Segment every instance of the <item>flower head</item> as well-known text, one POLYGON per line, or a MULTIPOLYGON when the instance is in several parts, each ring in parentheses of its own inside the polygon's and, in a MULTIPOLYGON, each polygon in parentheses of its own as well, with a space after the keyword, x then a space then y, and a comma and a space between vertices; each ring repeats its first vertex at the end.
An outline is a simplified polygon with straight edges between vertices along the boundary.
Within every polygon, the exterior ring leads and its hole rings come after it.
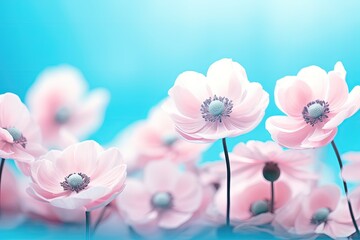
MULTIPOLYGON (((289 214, 295 218, 294 222, 293 231, 297 234, 301 235, 310 234, 325 234, 333 238, 346 237, 350 236, 355 230, 352 224, 350 215, 347 208, 347 203, 345 199, 341 201, 341 196, 339 188, 337 186, 327 185, 315 189, 309 194, 304 196, 302 200, 295 203, 299 205, 298 211, 286 212, 281 212, 280 215, 285 214, 289 214)), ((292 207, 296 208, 298 207, 294 206, 292 207)))
POLYGON ((118 205, 121 210, 135 227, 139 227, 140 225, 158 229, 175 229, 190 221, 194 216, 202 207, 203 192, 200 182, 195 175, 189 172, 181 172, 173 162, 163 160, 161 161, 151 162, 144 168, 144 180, 142 181, 133 179, 128 181, 127 187, 122 195, 118 199, 118 205))
POLYGON ((15 160, 22 171, 27 174, 28 165, 37 157, 44 153, 45 151, 41 144, 41 134, 38 125, 33 121, 27 108, 21 101, 17 95, 10 93, 7 93, 0 95, 0 114, 1 112, 0 121, 0 158, 11 159, 15 160))
POLYGON ((170 116, 175 123, 175 127, 179 134, 189 141, 206 142, 212 142, 220 138, 237 136, 248 132, 255 128, 263 118, 269 99, 267 94, 259 83, 250 83, 243 67, 230 59, 222 59, 212 64, 209 69, 206 77, 202 74, 190 71, 185 72, 178 76, 174 85, 169 91, 170 101, 164 104, 164 109, 170 116))
MULTIPOLYGON (((230 214, 232 222, 235 225, 242 221, 247 221, 256 219, 255 223, 262 225, 271 222, 272 218, 267 215, 274 215, 270 213, 270 205, 271 195, 270 184, 263 181, 257 181, 242 187, 232 188, 234 189, 231 194, 231 202, 233 203, 230 208, 230 214)), ((291 199, 292 193, 290 187, 283 181, 278 181, 274 183, 276 191, 274 202, 275 204, 275 211, 282 207, 291 199)), ((225 216, 226 208, 226 200, 225 187, 222 187, 216 195, 215 200, 216 207, 223 216, 225 216)))
POLYGON ((132 168, 141 168, 151 161, 162 160, 166 159, 174 162, 175 163, 193 163, 200 158, 202 153, 208 148, 208 144, 197 144, 186 141, 177 133, 173 122, 166 113, 158 106, 150 111, 148 119, 138 122, 125 131, 121 136, 118 144, 127 151, 132 168))
POLYGON ((91 210, 105 205, 113 200, 123 189, 126 176, 126 165, 124 165, 119 149, 113 148, 104 151, 101 146, 93 141, 85 141, 71 146, 62 151, 52 150, 31 165, 31 176, 33 183, 31 183, 28 192, 34 197, 40 200, 47 202, 56 207, 67 209, 91 210))
POLYGON ((51 147, 58 147, 63 148, 73 143, 75 139, 83 137, 91 133, 99 127, 103 119, 104 112, 109 100, 109 96, 108 92, 102 89, 96 89, 86 96, 87 85, 81 73, 75 68, 68 66, 59 66, 61 67, 50 68, 41 73, 34 85, 28 90, 27 100, 30 109, 35 119, 39 123, 45 142, 51 147))
POLYGON ((247 178, 258 175, 263 175, 263 178, 269 181, 283 180, 285 181, 289 180, 296 181, 300 184, 305 185, 311 185, 310 182, 316 180, 315 174, 309 171, 309 166, 314 160, 314 155, 308 152, 293 150, 285 150, 275 142, 248 141, 247 143, 240 143, 235 146, 233 151, 230 154, 232 169, 234 177, 247 178))
POLYGON ((360 86, 357 86, 349 93, 348 87, 345 80, 346 71, 339 61, 335 66, 334 70, 327 73, 321 68, 314 66, 304 68, 295 76, 287 76, 277 81, 275 89, 275 99, 276 105, 288 116, 274 116, 269 118, 266 122, 266 127, 275 141, 284 146, 291 148, 311 148, 324 146, 333 140, 337 132, 337 128, 346 118, 350 117, 360 109, 360 86))

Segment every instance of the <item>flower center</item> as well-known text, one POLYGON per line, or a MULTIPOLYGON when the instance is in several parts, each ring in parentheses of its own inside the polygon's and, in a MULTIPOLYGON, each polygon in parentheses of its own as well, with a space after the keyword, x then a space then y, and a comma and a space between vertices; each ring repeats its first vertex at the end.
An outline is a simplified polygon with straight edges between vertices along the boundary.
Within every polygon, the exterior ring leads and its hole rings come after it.
POLYGON ((266 180, 272 182, 277 181, 280 176, 281 173, 280 168, 279 168, 277 163, 271 162, 266 162, 264 167, 263 170, 263 175, 266 180))
POLYGON ((9 133, 12 136, 14 143, 19 144, 24 148, 25 148, 27 143, 27 139, 22 135, 21 131, 14 127, 9 127, 11 128, 5 128, 9 133))
POLYGON ((250 209, 251 213, 255 216, 265 213, 269 212, 269 202, 266 200, 258 200, 251 205, 250 209))
POLYGON ((59 124, 64 124, 68 122, 70 118, 71 114, 68 108, 63 107, 59 109, 58 109, 55 114, 55 122, 59 124))
POLYGON ((215 94, 214 97, 211 97, 205 100, 201 106, 200 110, 205 121, 214 122, 218 122, 216 121, 222 122, 222 118, 225 117, 230 117, 230 113, 232 112, 233 105, 232 101, 225 97, 217 97, 215 94))
POLYGON ((169 135, 165 135, 162 139, 163 144, 170 147, 171 146, 180 138, 177 135, 173 134, 167 134, 169 135))
POLYGON ((74 191, 77 193, 86 188, 90 182, 90 178, 85 174, 81 173, 73 173, 65 177, 65 181, 60 183, 60 184, 66 192, 66 190, 74 191))
POLYGON ((319 208, 313 215, 311 221, 312 224, 316 224, 317 225, 327 221, 328 217, 330 213, 330 209, 328 208, 319 208))
POLYGON ((330 105, 326 102, 321 100, 317 100, 309 103, 304 107, 302 114, 305 121, 307 123, 313 126, 319 122, 323 122, 324 119, 328 118, 328 113, 330 113, 329 106, 330 105))
POLYGON ((155 194, 154 194, 151 200, 151 205, 152 203, 153 207, 161 209, 168 209, 172 206, 173 198, 171 194, 167 192, 159 192, 155 194))
POLYGON ((218 100, 215 100, 211 102, 208 109, 210 114, 214 116, 216 116, 221 115, 224 111, 224 103, 218 100))

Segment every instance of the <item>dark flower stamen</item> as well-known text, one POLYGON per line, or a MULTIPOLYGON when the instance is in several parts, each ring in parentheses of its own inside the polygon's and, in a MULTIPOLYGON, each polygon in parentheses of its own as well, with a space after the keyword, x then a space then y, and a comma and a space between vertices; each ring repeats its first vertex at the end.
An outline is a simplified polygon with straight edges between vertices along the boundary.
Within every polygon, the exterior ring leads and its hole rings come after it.
POLYGON ((74 191, 77 193, 86 188, 90 182, 90 178, 85 174, 81 173, 73 173, 65 177, 65 181, 60 183, 60 184, 66 192, 67 190, 74 191))
POLYGON ((214 122, 218 121, 221 122, 223 117, 230 117, 230 113, 232 112, 233 104, 232 100, 227 99, 229 98, 223 97, 217 97, 215 94, 214 97, 211 97, 205 100, 201 106, 200 110, 205 121, 214 122))
POLYGON ((19 144, 24 148, 26 148, 27 140, 23 135, 21 132, 21 131, 14 127, 9 127, 11 128, 5 128, 13 138, 13 142, 17 144, 19 144))
POLYGON ((327 114, 330 113, 329 106, 328 102, 326 102, 321 100, 317 100, 309 103, 305 106, 302 112, 303 117, 306 123, 311 125, 312 126, 313 126, 319 122, 323 122, 328 116, 327 114))

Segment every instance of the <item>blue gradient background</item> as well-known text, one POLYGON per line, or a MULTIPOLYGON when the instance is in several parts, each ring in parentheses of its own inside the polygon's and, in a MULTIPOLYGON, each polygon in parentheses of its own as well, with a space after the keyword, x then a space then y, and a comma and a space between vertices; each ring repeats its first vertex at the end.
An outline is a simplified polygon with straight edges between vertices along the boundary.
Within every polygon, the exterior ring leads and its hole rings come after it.
MULTIPOLYGON (((138 0, 126 1, 76 1, 70 0, 54 1, 26 1, 10 0, 0 2, 0 92, 14 92, 24 99, 28 89, 41 71, 47 67, 66 63, 79 68, 87 79, 91 88, 104 87, 110 90, 112 97, 103 126, 91 138, 105 144, 111 142, 117 133, 136 120, 145 118, 149 109, 167 96, 167 92, 179 73, 188 70, 193 70, 204 73, 213 61, 226 57, 231 58, 245 66, 250 81, 259 81, 270 94, 271 101, 264 119, 280 112, 276 107, 273 98, 273 92, 276 80, 286 75, 294 75, 302 68, 314 64, 330 71, 338 60, 342 61, 348 73, 347 80, 350 89, 360 83, 360 1, 279 1, 225 1, 197 0, 175 1, 142 1, 138 0)), ((338 134, 335 139, 341 152, 360 149, 360 133, 359 120, 360 114, 356 114, 341 125, 338 134)), ((262 140, 269 140, 270 136, 265 129, 263 121, 253 132, 229 141, 230 149, 237 142, 253 139, 262 140)), ((216 143, 204 156, 205 161, 217 159, 222 144, 216 143)), ((34 231, 34 237, 38 239, 49 239, 29 228, 24 228, 20 231, 6 233, 8 237, 14 237, 18 234, 34 231)), ((337 171, 336 161, 330 148, 326 148, 327 155, 323 160, 337 171)), ((336 173, 334 179, 339 182, 336 173)))

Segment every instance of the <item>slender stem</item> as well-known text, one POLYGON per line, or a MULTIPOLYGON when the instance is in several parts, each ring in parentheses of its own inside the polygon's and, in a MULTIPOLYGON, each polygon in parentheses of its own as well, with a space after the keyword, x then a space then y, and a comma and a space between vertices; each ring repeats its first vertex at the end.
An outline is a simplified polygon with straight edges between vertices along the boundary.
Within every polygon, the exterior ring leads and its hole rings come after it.
MULTIPOLYGON (((348 206, 352 221, 356 231, 357 235, 359 235, 360 234, 359 229, 356 222, 352 206, 350 200, 349 196, 348 195, 348 187, 346 181, 342 178, 344 190, 346 195, 348 206)), ((336 155, 340 169, 341 172, 343 168, 343 166, 342 161, 338 150, 336 145, 334 141, 332 141, 331 144, 336 155)))
POLYGON ((104 207, 103 206, 102 212, 101 212, 99 217, 93 227, 92 233, 94 234, 96 231, 98 227, 103 219, 105 215, 106 210, 110 207, 110 203, 108 204, 104 207))
POLYGON ((275 195, 274 186, 274 181, 269 182, 271 183, 271 196, 270 209, 270 213, 274 213, 274 193, 275 195))
POLYGON ((86 211, 85 213, 86 219, 86 240, 90 240, 91 238, 91 215, 90 211, 86 211))
POLYGON ((226 226, 230 226, 230 194, 231 176, 231 172, 229 156, 227 147, 226 140, 224 137, 222 140, 225 157, 226 162, 227 182, 227 201, 226 218, 226 226))
POLYGON ((2 174, 5 162, 5 158, 3 158, 1 159, 0 170, 0 215, 1 213, 1 184, 2 174))

